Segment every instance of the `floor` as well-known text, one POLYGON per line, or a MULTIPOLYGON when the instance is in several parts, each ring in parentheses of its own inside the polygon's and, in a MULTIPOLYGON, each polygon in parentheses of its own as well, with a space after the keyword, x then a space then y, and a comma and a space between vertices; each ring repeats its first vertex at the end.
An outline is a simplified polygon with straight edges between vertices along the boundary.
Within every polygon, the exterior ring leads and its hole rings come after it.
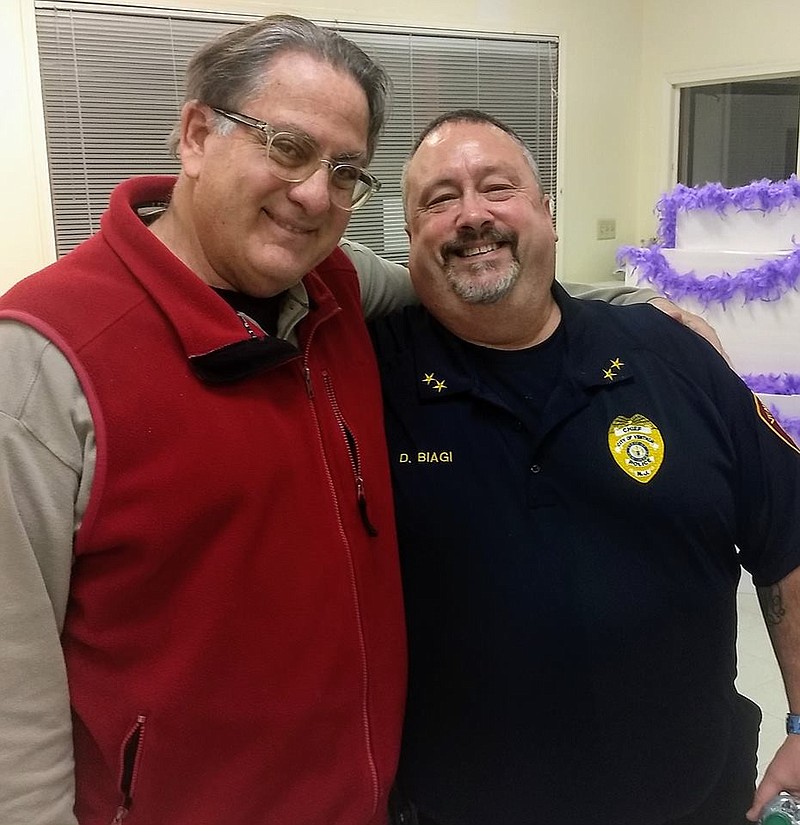
POLYGON ((759 777, 763 773, 774 753, 785 737, 785 715, 787 711, 787 703, 779 670, 775 660, 753 586, 745 572, 738 593, 739 620, 738 652, 739 656, 739 674, 737 680, 737 689, 760 705, 763 715, 759 751, 759 777))

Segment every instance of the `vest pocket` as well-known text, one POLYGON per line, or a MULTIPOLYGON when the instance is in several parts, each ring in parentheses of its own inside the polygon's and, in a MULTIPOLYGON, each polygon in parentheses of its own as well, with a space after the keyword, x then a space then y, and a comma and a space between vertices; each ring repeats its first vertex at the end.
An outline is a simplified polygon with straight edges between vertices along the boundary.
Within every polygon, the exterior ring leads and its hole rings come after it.
POLYGON ((138 715, 134 724, 125 737, 121 746, 120 757, 119 789, 121 794, 121 802, 110 825, 119 825, 128 815, 133 805, 135 789, 141 755, 146 722, 146 716, 138 715))

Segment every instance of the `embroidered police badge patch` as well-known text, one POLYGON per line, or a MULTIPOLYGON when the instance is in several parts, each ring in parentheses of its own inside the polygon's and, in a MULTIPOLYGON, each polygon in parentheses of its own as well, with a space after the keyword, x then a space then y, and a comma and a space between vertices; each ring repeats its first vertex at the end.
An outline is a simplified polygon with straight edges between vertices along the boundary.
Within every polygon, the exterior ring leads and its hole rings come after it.
POLYGON ((618 416, 612 422, 608 432, 608 443, 611 454, 618 466, 629 476, 640 483, 649 483, 659 470, 664 459, 664 440, 657 426, 643 415, 637 414, 629 418, 618 416))

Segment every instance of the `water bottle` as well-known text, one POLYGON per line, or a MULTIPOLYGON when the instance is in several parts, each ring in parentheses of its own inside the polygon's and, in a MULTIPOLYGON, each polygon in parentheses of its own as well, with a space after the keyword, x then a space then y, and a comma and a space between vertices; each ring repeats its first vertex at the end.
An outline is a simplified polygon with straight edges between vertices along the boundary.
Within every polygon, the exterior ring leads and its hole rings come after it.
POLYGON ((782 791, 765 805, 761 812, 759 823, 763 825, 800 825, 800 799, 786 792, 782 791))

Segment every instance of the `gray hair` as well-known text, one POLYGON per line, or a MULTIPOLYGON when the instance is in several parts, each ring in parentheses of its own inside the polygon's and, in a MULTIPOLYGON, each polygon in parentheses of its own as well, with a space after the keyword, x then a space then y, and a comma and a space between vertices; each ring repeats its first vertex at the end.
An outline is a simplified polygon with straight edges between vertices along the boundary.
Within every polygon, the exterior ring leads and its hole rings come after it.
POLYGON ((469 108, 462 108, 443 113, 432 120, 422 129, 403 167, 401 178, 401 183, 404 201, 407 193, 407 174, 410 163, 419 148, 428 135, 443 125, 450 123, 465 123, 488 124, 497 128, 509 135, 519 146, 531 169, 540 191, 544 195, 541 178, 535 158, 520 135, 511 127, 499 119, 480 110, 469 108))
MULTIPOLYGON (((235 110, 262 90, 266 81, 265 73, 277 55, 290 51, 308 54, 353 77, 366 94, 369 110, 367 152, 369 161, 374 153, 379 135, 385 121, 390 82, 387 73, 357 45, 333 31, 319 26, 306 19, 290 15, 276 14, 237 28, 211 41, 194 54, 187 68, 185 101, 198 100, 212 107, 235 110)), ((180 138, 177 126, 170 137, 170 146, 175 152, 180 138)))

